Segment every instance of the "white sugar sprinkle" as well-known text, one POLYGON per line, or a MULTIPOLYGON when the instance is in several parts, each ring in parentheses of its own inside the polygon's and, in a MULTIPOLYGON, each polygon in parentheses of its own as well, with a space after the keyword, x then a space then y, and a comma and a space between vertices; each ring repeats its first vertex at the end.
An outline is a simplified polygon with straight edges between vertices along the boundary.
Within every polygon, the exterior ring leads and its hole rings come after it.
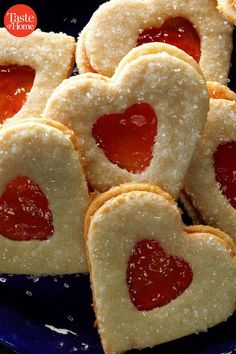
POLYGON ((62 328, 57 328, 52 325, 45 324, 45 327, 51 330, 60 334, 66 335, 71 334, 76 335, 74 336, 78 336, 78 334, 70 330, 62 328))

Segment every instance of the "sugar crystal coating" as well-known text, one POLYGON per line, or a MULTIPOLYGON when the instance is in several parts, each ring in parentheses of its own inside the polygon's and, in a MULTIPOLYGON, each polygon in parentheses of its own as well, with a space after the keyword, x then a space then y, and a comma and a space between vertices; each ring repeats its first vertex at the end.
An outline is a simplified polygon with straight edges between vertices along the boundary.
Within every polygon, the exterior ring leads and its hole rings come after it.
POLYGON ((27 99, 21 109, 16 112, 11 112, 16 114, 11 119, 17 119, 29 117, 39 118, 42 114, 48 98, 57 85, 70 75, 73 67, 75 44, 74 38, 61 33, 55 33, 51 32, 47 33, 43 32, 38 29, 33 32, 28 37, 15 37, 8 33, 5 28, 0 28, 0 63, 4 65, 9 65, 26 66, 35 71, 35 77, 32 88, 27 97, 27 99))
MULTIPOLYGON (((140 349, 175 339, 193 333, 197 333, 225 320, 233 313, 235 308, 236 274, 236 263, 232 253, 234 249, 221 237, 207 231, 197 231, 190 233, 183 232, 183 226, 177 206, 169 202, 159 195, 143 191, 121 192, 119 195, 108 200, 99 208, 95 211, 91 219, 87 237, 88 252, 91 269, 91 276, 95 307, 100 334, 105 351, 120 353, 133 348, 140 349), (130 297, 126 274, 127 267, 132 251, 139 242, 143 242, 145 235, 149 235, 150 240, 155 240, 169 254, 185 260, 191 267, 193 276, 191 284, 177 297, 164 306, 147 311, 143 310, 137 311, 130 297)), ((146 262, 143 257, 141 261, 146 262)))
POLYGON ((84 249, 83 236, 83 220, 89 201, 89 197, 85 179, 78 154, 71 140, 71 135, 51 125, 46 124, 40 120, 20 120, 11 124, 5 124, 0 131, 0 196, 4 193, 6 185, 18 176, 26 176, 40 187, 48 201, 53 220, 54 234, 48 239, 43 241, 35 240, 21 242, 9 240, 0 235, 0 242, 1 248, 0 261, 1 272, 24 274, 60 274, 82 272, 87 271, 84 249))
POLYGON ((201 42, 201 52, 200 65, 207 80, 214 80, 224 84, 227 82, 232 46, 232 27, 217 10, 215 0, 191 0, 187 1, 179 0, 149 0, 145 1, 141 0, 111 0, 101 6, 93 15, 91 19, 82 32, 79 38, 79 43, 77 47, 76 59, 80 73, 91 71, 99 73, 111 77, 120 61, 130 50, 136 46, 138 35, 146 29, 161 27, 165 21, 171 18, 180 17, 191 22, 199 37, 201 42))

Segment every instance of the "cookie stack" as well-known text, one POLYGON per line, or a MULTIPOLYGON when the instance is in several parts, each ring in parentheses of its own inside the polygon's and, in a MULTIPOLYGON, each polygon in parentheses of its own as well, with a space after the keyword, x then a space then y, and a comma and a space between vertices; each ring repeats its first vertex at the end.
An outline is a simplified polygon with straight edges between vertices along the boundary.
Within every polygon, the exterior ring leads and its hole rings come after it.
MULTIPOLYGON (((78 42, 65 34, 45 33, 37 30, 27 37, 15 38, 0 28, 0 100, 0 156, 0 271, 4 273, 27 274, 61 274, 89 272, 98 327, 105 353, 121 353, 133 348, 138 349, 149 347, 207 329, 225 320, 234 312, 236 295, 236 260, 235 256, 236 222, 236 94, 226 87, 232 48, 232 27, 218 11, 216 0, 167 0, 111 0, 100 7, 80 34, 78 42), (180 198, 195 226, 187 226, 183 224, 177 202, 180 198), (70 77, 75 59, 80 75, 70 77)), ((218 0, 220 10, 227 13, 229 5, 234 12, 234 5, 218 0)))

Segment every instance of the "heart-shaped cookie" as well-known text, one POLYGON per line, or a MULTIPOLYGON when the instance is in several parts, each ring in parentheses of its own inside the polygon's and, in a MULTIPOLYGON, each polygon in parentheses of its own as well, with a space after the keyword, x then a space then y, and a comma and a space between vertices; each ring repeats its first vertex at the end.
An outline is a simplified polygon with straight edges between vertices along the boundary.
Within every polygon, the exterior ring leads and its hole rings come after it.
POLYGON ((228 21, 235 25, 236 25, 236 1, 234 0, 217 0, 218 4, 218 7, 217 7, 221 14, 222 13, 228 21))
POLYGON ((112 80, 97 74, 83 74, 64 81, 54 92, 49 100, 45 110, 45 117, 58 120, 66 125, 75 132, 79 145, 84 157, 87 177, 91 186, 99 191, 104 191, 113 186, 128 182, 149 182, 159 185, 175 197, 178 195, 183 180, 208 112, 208 94, 204 78, 197 63, 187 54, 175 47, 165 44, 152 43, 133 49, 121 62, 112 80))
POLYGON ((223 83, 227 82, 232 46, 232 28, 217 10, 215 0, 185 0, 126 0, 111 0, 101 6, 93 15, 90 21, 80 35, 77 46, 76 55, 76 61, 80 73, 91 71, 111 77, 120 61, 132 48, 148 42, 161 42, 174 45, 190 54, 200 65, 207 80, 214 80, 223 83))
POLYGON ((84 216, 90 201, 84 174, 73 133, 60 123, 39 119, 21 120, 3 125, 0 131, 0 248, 0 273, 37 274, 56 274, 86 272, 87 268, 84 251, 83 234, 83 228, 84 216))
POLYGON ((207 122, 203 130, 202 136, 195 153, 185 180, 185 187, 183 196, 183 200, 186 207, 195 222, 199 219, 194 211, 196 211, 205 222, 213 226, 219 227, 236 240, 236 180, 235 176, 236 166, 236 94, 226 88, 215 83, 209 83, 209 93, 212 98, 210 104, 210 109, 207 122))
POLYGON ((192 333, 197 333, 226 320, 235 310, 236 286, 236 269, 235 246, 231 238, 219 230, 204 226, 185 227, 182 222, 180 212, 173 200, 156 186, 132 184, 116 187, 100 196, 92 202, 85 220, 85 235, 94 305, 98 327, 105 353, 122 353, 130 349, 140 349, 176 339, 192 333))
POLYGON ((40 117, 47 101, 53 90, 60 84, 62 80, 70 76, 74 63, 75 39, 64 34, 48 33, 42 32, 38 29, 26 37, 15 37, 8 33, 5 28, 0 28, 0 123, 9 118, 16 119, 28 117, 40 117))

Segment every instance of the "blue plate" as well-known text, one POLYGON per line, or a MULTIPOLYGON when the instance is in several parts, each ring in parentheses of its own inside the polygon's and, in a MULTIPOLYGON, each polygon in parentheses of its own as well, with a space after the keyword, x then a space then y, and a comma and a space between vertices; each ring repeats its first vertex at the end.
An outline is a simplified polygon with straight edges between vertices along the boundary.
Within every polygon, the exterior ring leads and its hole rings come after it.
MULTIPOLYGON (((103 353, 98 334, 94 326, 95 317, 91 305, 92 301, 88 275, 59 276, 55 277, 39 277, 0 275, 0 343, 9 348, 8 352, 23 354, 54 354, 84 353, 99 354, 103 353)), ((76 37, 98 6, 103 1, 77 1, 69 0, 65 2, 43 0, 37 1, 23 1, 35 9, 38 17, 38 27, 45 31, 65 32, 76 37)), ((142 353, 163 354, 231 354, 236 353, 236 316, 232 316, 228 321, 217 326, 204 333, 193 335, 150 349, 143 350, 142 353)), ((0 26, 3 26, 3 17, 6 10, 11 6, 19 1, 0 0, 0 26)), ((233 64, 231 71, 231 78, 230 87, 236 91, 235 68, 233 64)), ((232 60, 234 64, 236 54, 234 50, 232 60)), ((129 351, 130 354, 141 353, 138 351, 129 351)), ((0 347, 0 354, 7 352, 0 347)))
MULTIPOLYGON (((91 305, 91 294, 88 275, 59 276, 55 277, 7 276, 1 275, 0 280, 0 342, 21 354, 53 354, 84 353, 99 354, 103 353, 99 338, 94 326, 95 317, 91 305)), ((143 353, 162 354, 227 354, 236 353, 236 340, 235 336, 236 316, 233 316, 226 322, 198 335, 193 335, 150 349, 143 350, 143 353)), ((132 350, 130 354, 141 353, 132 350)))

